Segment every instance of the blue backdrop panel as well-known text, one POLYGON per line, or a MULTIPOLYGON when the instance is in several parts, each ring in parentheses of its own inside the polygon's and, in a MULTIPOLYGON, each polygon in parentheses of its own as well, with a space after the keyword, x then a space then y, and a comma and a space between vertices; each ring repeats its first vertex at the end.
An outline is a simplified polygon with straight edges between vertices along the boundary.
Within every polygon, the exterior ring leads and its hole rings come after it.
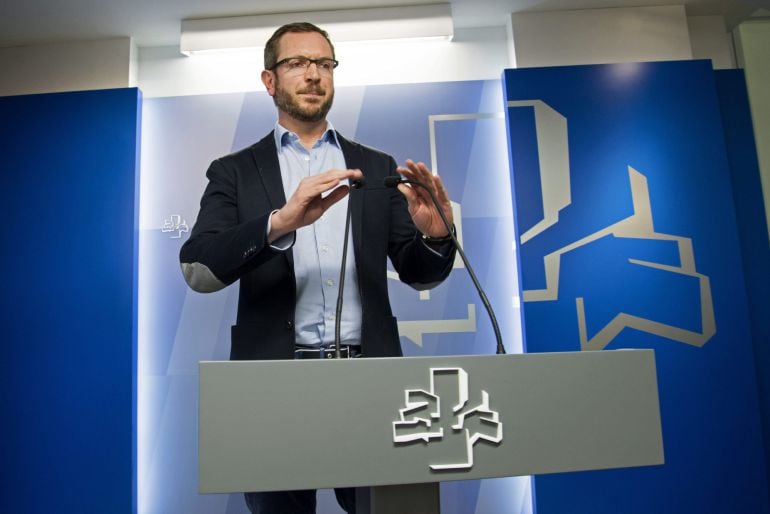
POLYGON ((113 90, 0 98, 0 139, 3 149, 0 213, 6 222, 0 261, 5 272, 1 308, 3 315, 3 355, 0 366, 0 398, 3 416, 0 432, 4 513, 130 513, 135 511, 135 322, 136 227, 135 218, 140 92, 136 89, 113 90))
POLYGON ((517 224, 520 237, 527 352, 652 348, 656 349, 666 464, 659 467, 540 476, 535 479, 536 504, 539 514, 587 512, 596 513, 768 512, 768 496, 747 299, 725 141, 714 75, 708 61, 692 61, 507 70, 504 77, 517 224))
POLYGON ((717 89, 725 132, 725 137, 743 261, 759 390, 760 406, 765 444, 765 466, 770 469, 770 346, 770 320, 767 315, 770 310, 770 249, 764 204, 750 110, 743 70, 722 70, 715 72, 717 89))

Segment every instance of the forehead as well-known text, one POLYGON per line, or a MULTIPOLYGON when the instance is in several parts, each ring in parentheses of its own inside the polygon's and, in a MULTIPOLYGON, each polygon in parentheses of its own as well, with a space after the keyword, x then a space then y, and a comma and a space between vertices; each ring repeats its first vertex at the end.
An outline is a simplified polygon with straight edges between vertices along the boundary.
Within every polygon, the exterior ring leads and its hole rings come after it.
POLYGON ((332 51, 330 45, 322 35, 316 32, 304 32, 294 33, 290 32, 285 34, 280 38, 278 48, 278 60, 286 57, 300 55, 310 57, 332 57, 332 51))

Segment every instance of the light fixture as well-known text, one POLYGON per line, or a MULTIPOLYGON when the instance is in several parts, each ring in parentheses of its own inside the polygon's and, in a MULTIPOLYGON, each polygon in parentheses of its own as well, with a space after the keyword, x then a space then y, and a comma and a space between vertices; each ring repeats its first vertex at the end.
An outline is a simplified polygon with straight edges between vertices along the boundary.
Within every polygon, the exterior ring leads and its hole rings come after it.
POLYGON ((187 55, 203 52, 230 50, 262 47, 276 29, 285 23, 305 21, 318 25, 328 32, 333 42, 392 40, 436 38, 451 39, 453 32, 450 3, 437 4, 290 13, 182 20, 180 51, 187 55))

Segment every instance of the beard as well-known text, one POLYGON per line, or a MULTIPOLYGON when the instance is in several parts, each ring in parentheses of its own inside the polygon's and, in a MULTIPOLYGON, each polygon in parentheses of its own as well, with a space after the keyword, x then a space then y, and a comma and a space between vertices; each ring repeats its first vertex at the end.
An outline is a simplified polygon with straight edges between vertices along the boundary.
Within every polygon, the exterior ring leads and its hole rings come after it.
POLYGON ((275 104, 279 109, 295 119, 304 122, 317 122, 325 119, 333 103, 334 93, 333 87, 330 89, 330 96, 320 103, 302 104, 297 95, 312 92, 322 96, 327 92, 323 87, 317 84, 308 85, 299 91, 294 95, 282 87, 280 83, 276 79, 276 90, 273 99, 275 104))

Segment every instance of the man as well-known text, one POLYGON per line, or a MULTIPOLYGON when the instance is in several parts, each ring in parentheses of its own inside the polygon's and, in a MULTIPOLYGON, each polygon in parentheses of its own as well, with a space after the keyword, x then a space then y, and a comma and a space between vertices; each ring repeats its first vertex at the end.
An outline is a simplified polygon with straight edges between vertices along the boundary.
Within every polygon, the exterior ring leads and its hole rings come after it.
MULTIPOLYGON (((260 76, 279 113, 275 130, 253 146, 214 161, 207 172, 209 182, 201 201, 201 210, 190 237, 181 249, 180 260, 185 280, 195 291, 212 292, 240 279, 240 293, 236 326, 232 327, 231 360, 325 358, 334 342, 335 311, 347 202, 352 212, 352 237, 346 269, 341 334, 344 357, 401 356, 399 337, 387 294, 386 260, 389 256, 401 280, 420 290, 440 283, 450 273, 454 255, 449 235, 426 191, 400 183, 398 191, 382 187, 383 178, 398 173, 423 183, 434 191, 448 220, 452 220, 451 204, 441 181, 422 164, 406 160, 406 167, 397 167, 392 157, 341 137, 326 119, 334 97, 333 71, 337 64, 332 43, 325 31, 309 23, 294 23, 279 28, 265 45, 265 69, 260 76), (365 187, 351 192, 349 183, 364 180, 365 187)), ((252 513, 315 513, 315 490, 268 493, 246 493, 247 504, 252 513)), ((335 491, 341 506, 349 513, 355 512, 352 488, 335 491)))

